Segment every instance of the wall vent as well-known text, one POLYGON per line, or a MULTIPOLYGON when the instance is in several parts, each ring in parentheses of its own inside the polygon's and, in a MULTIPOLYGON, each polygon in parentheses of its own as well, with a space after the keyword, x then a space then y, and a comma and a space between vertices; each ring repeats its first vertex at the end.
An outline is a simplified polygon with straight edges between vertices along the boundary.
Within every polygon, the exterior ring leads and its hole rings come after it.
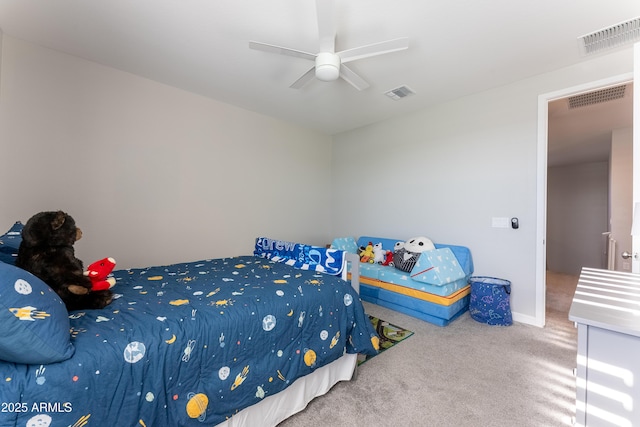
POLYGON ((568 97, 569 109, 578 108, 619 99, 624 97, 626 88, 626 85, 619 85, 621 86, 610 87, 574 96, 568 97))
POLYGON ((397 88, 396 88, 389 91, 384 94, 394 100, 399 100, 408 96, 416 94, 413 90, 406 86, 402 86, 397 88))
POLYGON ((582 36, 578 38, 581 52, 583 55, 587 55, 599 52, 608 49, 617 47, 640 39, 640 17, 628 21, 617 24, 607 28, 602 29, 593 33, 582 36))

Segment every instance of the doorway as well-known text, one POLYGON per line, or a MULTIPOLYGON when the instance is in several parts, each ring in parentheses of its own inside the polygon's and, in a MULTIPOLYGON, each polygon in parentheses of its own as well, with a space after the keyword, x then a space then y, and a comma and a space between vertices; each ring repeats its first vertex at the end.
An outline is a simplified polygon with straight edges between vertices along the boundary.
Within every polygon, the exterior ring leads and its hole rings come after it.
MULTIPOLYGON (((596 123, 594 118, 585 118, 583 125, 567 125, 567 131, 573 130, 574 138, 563 145, 556 146, 557 142, 549 132, 554 130, 554 124, 549 121, 555 119, 549 115, 561 104, 567 104, 570 98, 603 90, 609 88, 630 84, 633 80, 633 74, 626 74, 547 94, 540 95, 538 105, 539 126, 538 131, 538 195, 536 269, 536 317, 540 322, 540 327, 545 325, 546 297, 547 245, 549 241, 547 233, 548 186, 549 180, 548 168, 559 164, 560 158, 565 163, 571 158, 574 165, 594 163, 597 165, 583 166, 574 166, 576 173, 591 176, 602 175, 604 165, 610 166, 607 161, 603 163, 602 150, 605 145, 596 143, 597 138, 577 135, 596 123)), ((611 228, 605 219, 596 226, 599 239, 598 250, 604 252, 605 248, 602 234, 611 228)), ((588 206, 594 202, 602 204, 602 195, 587 194, 588 206)), ((613 130, 626 126, 612 120, 608 133, 612 135, 613 130)), ((600 108, 606 107, 607 102, 601 102, 597 108, 592 105, 582 112, 592 112, 600 108)), ((605 196, 606 209, 610 211, 611 201, 611 192, 605 196)), ((628 113, 632 122, 632 107, 628 113)), ((571 216, 571 208, 564 215, 571 216)), ((630 210, 632 205, 631 200, 628 205, 630 210)), ((634 93, 631 87, 628 94, 634 93)), ((575 209, 586 209, 583 207, 575 207, 575 209)))
POLYGON ((547 223, 547 270, 577 276, 583 266, 631 272, 631 262, 620 257, 621 251, 631 251, 631 239, 630 235, 633 199, 632 179, 633 82, 626 82, 551 101, 548 106, 547 223))

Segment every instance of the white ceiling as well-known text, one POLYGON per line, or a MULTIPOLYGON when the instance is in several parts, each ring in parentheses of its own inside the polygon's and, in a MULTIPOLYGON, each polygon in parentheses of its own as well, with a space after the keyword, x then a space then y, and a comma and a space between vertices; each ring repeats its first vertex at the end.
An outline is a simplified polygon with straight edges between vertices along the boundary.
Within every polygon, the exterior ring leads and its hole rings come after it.
POLYGON ((611 142, 612 130, 633 127, 633 83, 627 83, 625 88, 624 96, 618 99, 601 102, 576 108, 569 108, 568 98, 553 101, 549 103, 548 150, 548 166, 559 166, 608 160, 611 149, 611 142))
POLYGON ((636 0, 548 0, 526 1, 502 0, 335 0, 337 37, 336 51, 400 37, 410 37, 409 49, 350 63, 350 67, 372 86, 360 92, 342 80, 331 82, 315 81, 300 91, 288 87, 312 65, 308 60, 248 49, 250 39, 316 53, 318 44, 315 4, 313 0, 0 0, 0 28, 7 35, 32 42, 241 107, 272 116, 329 134, 333 134, 424 108, 583 61, 577 42, 578 37, 640 16, 640 2, 636 0), (391 100, 383 93, 403 85, 410 87, 417 94, 398 101, 391 100))

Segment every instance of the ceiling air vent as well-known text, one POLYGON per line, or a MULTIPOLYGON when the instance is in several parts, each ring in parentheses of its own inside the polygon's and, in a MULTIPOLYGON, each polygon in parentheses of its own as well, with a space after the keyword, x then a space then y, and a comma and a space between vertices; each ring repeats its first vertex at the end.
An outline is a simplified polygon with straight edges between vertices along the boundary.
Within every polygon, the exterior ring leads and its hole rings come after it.
POLYGON ((399 100, 408 96, 413 95, 416 93, 411 89, 406 86, 403 86, 396 88, 389 91, 384 94, 394 100, 399 100))
POLYGON ((568 98, 569 108, 570 109, 583 107, 599 103, 606 102, 622 98, 625 96, 626 85, 622 85, 620 86, 610 87, 595 91, 574 96, 568 98))
POLYGON ((582 54, 585 55, 596 53, 608 49, 620 46, 640 39, 640 17, 608 27, 587 35, 578 38, 582 54))

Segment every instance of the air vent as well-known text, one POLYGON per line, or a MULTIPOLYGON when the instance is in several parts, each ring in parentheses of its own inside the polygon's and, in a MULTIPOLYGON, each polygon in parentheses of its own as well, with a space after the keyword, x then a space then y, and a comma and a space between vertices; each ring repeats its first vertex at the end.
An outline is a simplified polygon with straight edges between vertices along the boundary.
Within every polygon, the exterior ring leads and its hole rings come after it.
POLYGON ((594 32, 578 38, 582 54, 587 55, 599 52, 603 50, 617 47, 640 39, 640 17, 594 32))
POLYGON ((626 88, 626 85, 611 87, 595 91, 574 96, 568 98, 569 105, 569 109, 578 108, 619 99, 624 97, 626 88))
POLYGON ((399 100, 408 96, 416 94, 413 90, 406 86, 402 86, 397 88, 396 88, 385 93, 385 95, 389 97, 394 100, 399 100))

